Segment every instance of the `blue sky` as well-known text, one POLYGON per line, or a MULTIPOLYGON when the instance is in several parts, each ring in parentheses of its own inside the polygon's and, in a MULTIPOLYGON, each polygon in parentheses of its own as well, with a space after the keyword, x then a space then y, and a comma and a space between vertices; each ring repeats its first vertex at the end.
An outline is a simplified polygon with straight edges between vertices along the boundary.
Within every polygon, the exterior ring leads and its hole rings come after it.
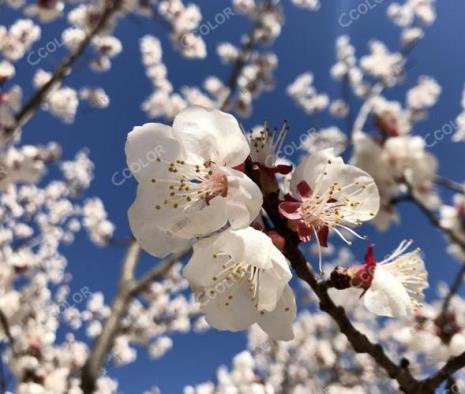
MULTIPOLYGON (((210 54, 206 60, 186 61, 170 48, 165 30, 154 21, 130 19, 120 22, 115 34, 123 41, 124 51, 114 62, 112 72, 93 75, 81 61, 66 82, 69 86, 101 85, 111 97, 111 106, 104 110, 82 110, 73 125, 65 125, 45 113, 38 113, 24 129, 23 143, 61 142, 66 158, 71 158, 81 147, 88 147, 96 167, 95 178, 88 194, 100 196, 104 201, 111 219, 117 226, 117 237, 129 236, 126 213, 135 193, 135 181, 129 180, 119 187, 112 184, 112 174, 125 168, 124 145, 127 134, 133 126, 148 121, 139 104, 152 92, 140 61, 138 39, 149 32, 161 39, 170 79, 177 88, 186 85, 199 85, 210 74, 226 80, 231 68, 221 65, 215 54, 216 43, 227 40, 238 44, 241 32, 249 31, 250 23, 239 14, 204 37, 210 54)), ((346 29, 337 23, 342 13, 362 2, 350 0, 322 1, 322 9, 315 14, 293 7, 288 0, 283 0, 286 22, 281 36, 272 48, 279 57, 275 91, 264 94, 255 105, 254 116, 243 121, 247 129, 267 119, 271 124, 280 125, 287 118, 291 126, 289 141, 297 141, 299 136, 313 124, 302 111, 294 107, 284 90, 298 74, 308 71, 314 72, 318 90, 327 92, 334 98, 340 94, 341 86, 330 79, 329 69, 334 62, 334 39, 341 34, 349 34, 360 55, 366 53, 369 39, 382 39, 392 51, 398 49, 399 29, 387 20, 386 11, 389 1, 381 2, 346 29)), ((422 74, 433 75, 443 88, 440 102, 430 113, 430 118, 416 126, 415 133, 425 135, 454 119, 460 110, 461 93, 465 79, 465 32, 463 28, 464 2, 437 2, 438 21, 427 31, 425 39, 412 52, 410 76, 405 85, 388 92, 389 98, 401 98, 406 89, 422 74)), ((137 363, 112 371, 120 382, 120 389, 127 393, 139 393, 153 385, 159 385, 163 393, 180 393, 184 385, 203 381, 213 377, 217 364, 229 362, 231 356, 245 347, 245 334, 228 334, 213 331, 203 335, 176 335, 174 349, 160 361, 149 361, 143 353, 137 363)), ((405 205, 401 207, 403 225, 393 227, 383 235, 366 226, 366 231, 383 256, 405 238, 414 238, 424 251, 433 287, 438 279, 451 280, 459 265, 444 252, 444 242, 440 233, 433 229, 417 209, 405 205)), ((115 291, 123 250, 118 248, 97 249, 84 237, 78 237, 76 244, 63 250, 68 258, 76 290, 86 285, 93 291, 102 290, 109 298, 115 291)), ((459 181, 463 181, 463 144, 454 144, 446 137, 431 149, 440 161, 440 174, 459 181)), ((32 93, 31 77, 40 66, 49 72, 55 68, 65 54, 61 49, 33 67, 24 62, 18 65, 16 81, 24 87, 26 97, 32 93)), ((229 1, 197 0, 207 22, 229 5, 229 1)), ((44 27, 42 40, 34 46, 36 50, 46 42, 60 37, 64 24, 60 21, 44 27)), ((0 24, 9 25, 16 14, 2 7, 0 11, 0 24)), ((317 118, 318 127, 331 126, 329 117, 317 118)), ((152 257, 143 256, 142 266, 147 268, 156 262, 152 257)), ((361 257, 365 246, 363 242, 357 242, 354 247, 356 254, 361 257)), ((377 2, 364 0, 372 5, 377 2)))

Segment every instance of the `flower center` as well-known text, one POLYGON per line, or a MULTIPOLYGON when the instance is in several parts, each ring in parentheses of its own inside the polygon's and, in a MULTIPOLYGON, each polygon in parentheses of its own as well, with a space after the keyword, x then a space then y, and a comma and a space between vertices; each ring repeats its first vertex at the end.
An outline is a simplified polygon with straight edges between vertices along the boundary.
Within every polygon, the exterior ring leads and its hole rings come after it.
POLYGON ((271 168, 273 167, 278 156, 285 138, 289 130, 289 126, 286 120, 279 132, 276 128, 271 132, 266 124, 265 124, 263 129, 259 132, 249 136, 250 154, 251 158, 254 163, 259 163, 267 167, 271 168))
POLYGON ((230 255, 222 252, 220 252, 213 254, 213 259, 226 258, 226 260, 222 265, 222 269, 211 278, 215 283, 225 282, 228 284, 238 284, 245 280, 247 280, 251 298, 252 301, 256 301, 258 293, 259 287, 261 269, 243 262, 235 262, 230 255))
POLYGON ((308 199, 304 201, 301 207, 301 212, 302 218, 307 226, 316 230, 318 230, 326 224, 322 218, 316 214, 321 212, 320 205, 322 204, 317 200, 308 199))
POLYGON ((208 204, 210 200, 217 196, 226 197, 228 192, 228 183, 227 176, 222 173, 214 173, 206 178, 203 186, 206 191, 205 200, 208 204))
POLYGON ((307 226, 318 231, 320 229, 325 226, 335 227, 337 225, 341 223, 344 218, 339 209, 347 204, 339 202, 333 197, 334 193, 342 191, 342 189, 338 186, 338 182, 335 181, 324 193, 320 194, 312 193, 309 197, 304 198, 300 209, 302 218, 307 226))
MULTIPOLYGON (((212 168, 212 162, 206 162, 202 165, 186 163, 185 161, 179 160, 175 162, 167 163, 169 172, 177 175, 170 179, 152 178, 151 181, 155 187, 165 188, 165 198, 162 203, 156 206, 157 210, 165 206, 174 208, 190 206, 197 203, 201 203, 209 205, 211 200, 218 196, 225 198, 228 193, 228 180, 226 174, 219 172, 215 172, 212 168)), ((161 158, 156 161, 162 162, 161 158)))

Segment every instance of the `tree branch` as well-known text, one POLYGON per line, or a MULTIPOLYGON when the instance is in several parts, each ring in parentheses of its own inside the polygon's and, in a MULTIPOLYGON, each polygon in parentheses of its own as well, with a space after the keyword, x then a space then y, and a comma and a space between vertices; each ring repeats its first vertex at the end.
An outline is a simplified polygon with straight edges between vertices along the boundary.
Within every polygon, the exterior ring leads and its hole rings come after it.
POLYGON ((86 362, 82 369, 81 380, 81 388, 85 394, 92 394, 95 390, 96 382, 111 350, 113 346, 114 341, 121 329, 121 324, 130 302, 142 292, 146 290, 154 281, 162 279, 171 268, 190 251, 190 247, 174 255, 155 267, 138 281, 134 280, 134 274, 141 252, 141 248, 134 239, 129 246, 128 251, 124 260, 119 288, 112 305, 111 314, 105 322, 101 333, 95 342, 86 362))
POLYGON ((372 110, 373 105, 372 101, 374 97, 378 96, 383 90, 385 86, 383 83, 379 82, 372 86, 370 91, 360 109, 354 121, 350 136, 350 144, 352 144, 355 137, 357 133, 362 132, 366 122, 372 110))
POLYGON ((161 278, 178 262, 190 252, 191 247, 185 249, 180 252, 175 254, 167 259, 162 263, 158 265, 149 272, 138 281, 134 283, 130 290, 130 296, 134 297, 139 294, 146 290, 152 283, 161 278))
POLYGON ((428 391, 424 392, 434 392, 443 382, 447 380, 455 373, 461 369, 465 367, 465 353, 459 354, 459 356, 449 359, 443 367, 430 377, 420 382, 421 388, 428 391))
MULTIPOLYGON (((404 359, 399 366, 388 357, 381 346, 370 341, 367 336, 358 331, 353 325, 349 319, 343 307, 337 306, 330 297, 328 293, 328 288, 331 287, 331 283, 327 281, 319 281, 316 277, 311 267, 307 262, 305 257, 298 248, 299 241, 294 232, 288 228, 286 220, 281 217, 278 210, 279 201, 277 195, 270 194, 265 197, 264 204, 264 208, 280 233, 285 237, 285 248, 284 253, 290 262, 298 277, 308 284, 312 289, 318 298, 320 303, 320 309, 330 315, 334 320, 343 334, 344 334, 356 352, 369 354, 372 358, 389 376, 397 381, 401 389, 407 393, 417 393, 418 382, 411 374, 408 368, 408 362, 404 359)), ((421 394, 433 394, 425 392, 421 394)))
POLYGON ((134 271, 137 265, 139 258, 141 249, 137 242, 133 241, 129 247, 123 265, 122 274, 118 291, 113 302, 110 315, 104 324, 102 331, 91 350, 87 360, 82 369, 81 382, 81 386, 84 394, 91 394, 95 391, 97 379, 109 353, 113 345, 114 340, 118 333, 121 327, 121 323, 131 298, 130 290, 133 285, 134 275, 134 271))
MULTIPOLYGON (((287 221, 279 214, 279 195, 275 193, 264 194, 264 202, 263 207, 278 231, 285 239, 284 253, 290 262, 298 277, 308 284, 319 299, 321 310, 329 314, 357 353, 368 354, 387 374, 399 384, 399 388, 405 393, 414 394, 434 394, 435 389, 441 385, 444 381, 450 378, 453 373, 465 366, 465 354, 448 361, 444 367, 430 378, 422 381, 416 379, 409 369, 409 363, 408 359, 402 359, 398 365, 385 352, 381 345, 371 342, 368 337, 356 329, 348 317, 343 307, 337 306, 328 294, 328 289, 333 285, 330 280, 318 280, 311 267, 307 262, 305 257, 299 249, 299 240, 295 232, 288 228, 287 221)), ((439 221, 431 211, 419 200, 414 195, 410 188, 411 200, 416 202, 434 224, 441 228, 439 221)), ((247 174, 260 186, 260 181, 257 174, 249 163, 246 167, 247 174)))
POLYGON ((13 133, 24 125, 32 116, 36 110, 42 103, 46 96, 56 84, 60 83, 65 77, 73 64, 77 61, 84 52, 92 40, 106 25, 109 20, 119 8, 122 0, 106 0, 105 8, 100 18, 94 27, 91 29, 83 40, 75 50, 69 54, 58 68, 53 74, 49 81, 40 88, 35 93, 15 116, 15 125, 4 130, 7 137, 10 137, 13 133))
POLYGON ((8 319, 4 313, 0 308, 0 325, 4 333, 8 340, 8 342, 13 352, 14 352, 14 342, 15 342, 14 338, 11 333, 9 324, 8 319))
POLYGON ((465 186, 460 183, 454 181, 442 176, 437 175, 434 180, 435 183, 444 187, 452 191, 454 191, 458 193, 465 194, 465 186))
POLYGON ((456 275, 454 280, 449 289, 448 293, 444 299, 441 312, 443 314, 447 313, 447 311, 450 305, 452 299, 458 292, 465 278, 465 264, 463 264, 460 269, 456 275))
POLYGON ((234 93, 237 87, 238 80, 241 74, 243 69, 249 60, 254 48, 257 43, 256 34, 257 30, 261 28, 262 24, 262 20, 261 20, 263 13, 269 10, 273 6, 273 2, 269 0, 264 0, 262 5, 262 10, 257 16, 255 23, 252 29, 246 37, 245 41, 240 51, 227 82, 226 85, 228 92, 220 108, 225 111, 229 106, 234 93))
POLYGON ((290 260, 292 265, 298 276, 310 286, 317 296, 320 302, 320 309, 330 315, 334 320, 343 334, 344 334, 356 352, 369 354, 378 365, 384 369, 389 376, 397 381, 401 389, 407 393, 414 393, 417 383, 411 374, 408 368, 408 363, 402 363, 398 365, 391 360, 385 353, 382 346, 373 343, 363 334, 356 329, 350 321, 343 307, 339 307, 333 302, 328 293, 328 287, 327 282, 321 282, 317 280, 313 271, 305 259, 292 240, 286 238, 286 255, 290 260))

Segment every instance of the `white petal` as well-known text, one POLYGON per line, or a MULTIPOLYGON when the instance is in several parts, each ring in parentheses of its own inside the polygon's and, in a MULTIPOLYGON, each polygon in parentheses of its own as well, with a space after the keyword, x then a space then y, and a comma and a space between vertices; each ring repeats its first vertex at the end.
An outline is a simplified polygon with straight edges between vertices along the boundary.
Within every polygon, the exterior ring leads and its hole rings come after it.
MULTIPOLYGON (((176 230, 184 225, 187 220, 185 211, 181 208, 175 208, 170 204, 164 204, 166 196, 159 185, 145 182, 138 185, 136 198, 131 208, 133 217, 135 215, 142 217, 137 221, 151 222, 158 227, 174 234, 176 230)), ((191 237, 181 237, 186 239, 191 237)))
POLYGON ((248 177, 242 172, 226 168, 221 169, 227 174, 229 188, 228 190, 227 203, 225 208, 229 223, 233 229, 238 229, 246 227, 259 215, 263 202, 263 196, 258 186, 248 177))
POLYGON ((356 184, 348 188, 343 192, 335 192, 333 197, 337 200, 343 200, 349 192, 354 195, 346 197, 358 205, 354 208, 342 208, 341 212, 345 220, 354 223, 358 221, 367 221, 373 219, 379 210, 380 204, 380 198, 378 189, 373 179, 369 174, 355 166, 348 165, 344 165, 339 174, 337 179, 339 187, 342 188, 347 185, 356 184))
POLYGON ((320 178, 322 173, 327 172, 331 173, 339 169, 343 162, 341 158, 335 156, 332 147, 315 153, 311 155, 307 158, 297 167, 292 176, 290 187, 293 195, 298 197, 297 185, 302 181, 306 181, 312 189, 315 189, 315 185, 318 178, 320 178))
POLYGON ((409 295, 413 306, 419 308, 424 302, 424 295, 423 291, 429 286, 427 278, 429 277, 423 260, 420 255, 419 250, 413 252, 407 253, 400 256, 393 261, 389 263, 381 265, 383 269, 388 271, 395 276, 397 276, 409 295))
POLYGON ((250 152, 249 146, 245 137, 242 132, 236 119, 231 115, 215 109, 210 110, 199 106, 193 106, 187 108, 179 113, 174 120, 173 125, 174 133, 178 139, 185 147, 190 154, 200 156, 204 161, 211 160, 220 165, 227 165, 232 167, 243 163, 246 159, 250 152))
POLYGON ((189 240, 179 238, 160 229, 157 225, 157 221, 152 217, 145 215, 134 203, 130 208, 128 212, 128 218, 132 233, 142 248, 149 253, 157 257, 163 257, 167 255, 181 250, 188 246, 189 240))
POLYGON ((465 352, 465 337, 464 335, 459 333, 460 334, 455 334, 451 339, 450 344, 449 342, 450 356, 452 357, 456 357, 460 355, 465 352))
POLYGON ((220 229, 227 224, 226 207, 227 199, 222 197, 216 197, 206 204, 202 201, 198 203, 197 207, 187 208, 184 211, 184 220, 178 221, 175 228, 173 228, 173 232, 182 237, 187 238, 200 237, 208 235, 220 229))
POLYGON ((139 215, 146 217, 146 221, 153 221, 160 228, 181 238, 189 239, 208 235, 224 226, 227 222, 225 206, 226 198, 213 199, 208 206, 203 200, 197 202, 196 205, 188 205, 188 200, 176 200, 178 207, 174 208, 174 202, 170 200, 169 190, 158 182, 154 183, 145 181, 140 183, 138 189, 136 199, 133 205, 133 210, 137 210, 139 215), (168 200, 168 204, 164 203, 168 200))
POLYGON ((273 246, 271 239, 265 234, 251 227, 240 230, 230 230, 224 233, 229 234, 229 236, 218 239, 218 243, 224 242, 224 250, 231 255, 234 261, 239 262, 244 262, 249 265, 262 269, 268 269, 272 268, 272 262, 270 256, 270 251, 273 246), (237 240, 232 240, 236 236, 237 240))
POLYGON ((273 312, 265 312, 259 316, 258 323, 263 330, 273 339, 287 341, 294 339, 294 335, 292 326, 296 315, 296 306, 294 294, 290 286, 286 286, 276 308, 273 312))
POLYGON ((282 295, 283 290, 290 280, 292 276, 289 266, 285 258, 279 250, 273 245, 270 251, 273 265, 272 268, 261 272, 260 275, 258 297, 258 309, 261 310, 271 311, 275 309, 278 301, 282 295))
POLYGON ((169 161, 182 160, 184 156, 181 145, 173 136, 171 127, 158 123, 147 123, 143 125, 135 127, 128 135, 125 149, 126 153, 128 167, 139 182, 148 181, 152 178, 160 175, 165 166, 161 166, 157 159, 158 158, 169 161))
POLYGON ((239 331, 246 329, 257 320, 257 311, 253 305, 249 289, 247 280, 243 280, 238 283, 231 283, 227 284, 223 283, 218 284, 217 286, 206 291, 204 304, 201 309, 206 313, 206 321, 213 327, 220 330, 239 331))
POLYGON ((226 256, 220 256, 213 258, 214 251, 213 249, 214 241, 218 237, 214 236, 199 241, 194 244, 192 256, 183 270, 183 275, 189 282, 193 288, 208 287, 215 285, 213 278, 221 269, 223 263, 226 256))
POLYGON ((373 313, 378 315, 392 317, 404 317, 412 314, 412 307, 410 298, 405 288, 399 280, 381 265, 377 265, 372 283, 370 287, 363 297, 366 308, 373 313))

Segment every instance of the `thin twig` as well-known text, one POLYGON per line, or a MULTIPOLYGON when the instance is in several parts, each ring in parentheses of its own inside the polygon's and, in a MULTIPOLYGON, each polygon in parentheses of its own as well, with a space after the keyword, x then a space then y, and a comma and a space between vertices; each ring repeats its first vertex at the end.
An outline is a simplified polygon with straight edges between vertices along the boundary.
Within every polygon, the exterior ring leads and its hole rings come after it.
POLYGON ((421 199, 416 196, 412 186, 408 181, 404 181, 408 189, 408 196, 410 196, 409 201, 413 202, 424 214, 428 219, 433 226, 437 228, 450 238, 454 242, 465 252, 465 239, 463 239, 452 230, 441 225, 440 221, 436 215, 434 211, 430 210, 424 203, 421 199))
POLYGON ((457 356, 452 358, 448 360, 444 366, 430 377, 420 382, 420 388, 427 391, 424 392, 434 392, 443 382, 448 380, 455 373, 461 369, 465 367, 465 352, 457 356))
POLYGON ((269 0, 264 0, 262 5, 262 10, 257 16, 255 23, 249 34, 248 33, 242 47, 240 50, 239 55, 236 61, 226 84, 228 91, 226 96, 224 99, 220 109, 227 110, 232 98, 237 87, 238 80, 244 68, 248 62, 255 46, 257 43, 256 34, 257 30, 261 28, 262 24, 262 15, 269 10, 269 8, 273 6, 273 2, 269 0))
POLYGON ((362 105, 353 124, 350 137, 350 143, 352 144, 356 135, 360 132, 362 132, 366 122, 372 110, 373 104, 373 98, 377 96, 382 92, 385 87, 384 83, 378 82, 372 87, 366 99, 362 105))
POLYGON ((152 283, 161 278, 178 262, 190 252, 191 248, 190 247, 180 252, 175 254, 167 259, 149 272, 143 277, 138 281, 134 283, 130 291, 131 295, 134 296, 141 293, 147 289, 152 283))
POLYGON ((441 312, 443 315, 447 313, 449 307, 453 297, 457 294, 461 287, 465 278, 465 264, 463 264, 460 269, 457 273, 455 277, 453 282, 450 287, 448 293, 444 299, 442 307, 441 312))
POLYGON ((8 319, 4 312, 0 309, 0 324, 3 331, 8 340, 10 346, 13 352, 14 344, 15 340, 11 333, 9 324, 8 319))
POLYGON ((7 392, 7 384, 6 379, 5 370, 2 359, 0 359, 0 393, 2 394, 6 394, 7 392))
POLYGON ((437 175, 434 180, 435 183, 439 185, 443 186, 450 190, 463 194, 465 194, 465 186, 459 183, 442 176, 437 175))
POLYGON ((69 54, 58 68, 53 74, 49 81, 40 88, 34 94, 26 103, 19 112, 15 115, 15 125, 4 130, 7 137, 12 135, 17 130, 23 126, 29 120, 36 110, 42 103, 45 98, 50 91, 67 76, 71 67, 82 55, 92 40, 100 31, 106 27, 107 23, 119 8, 122 0, 106 0, 105 8, 100 18, 94 27, 89 32, 74 51, 69 54))
MULTIPOLYGON (((402 198, 398 198, 392 201, 395 203, 406 201, 414 203, 422 212, 429 221, 435 227, 448 237, 452 241, 459 246, 465 254, 465 239, 463 239, 454 231, 441 225, 440 221, 434 212, 425 205, 421 199, 416 196, 412 186, 406 179, 404 182, 407 187, 407 193, 402 198)), ((459 290, 465 278, 465 263, 457 273, 452 284, 451 285, 448 293, 444 299, 441 311, 442 315, 446 313, 453 297, 459 290)))

